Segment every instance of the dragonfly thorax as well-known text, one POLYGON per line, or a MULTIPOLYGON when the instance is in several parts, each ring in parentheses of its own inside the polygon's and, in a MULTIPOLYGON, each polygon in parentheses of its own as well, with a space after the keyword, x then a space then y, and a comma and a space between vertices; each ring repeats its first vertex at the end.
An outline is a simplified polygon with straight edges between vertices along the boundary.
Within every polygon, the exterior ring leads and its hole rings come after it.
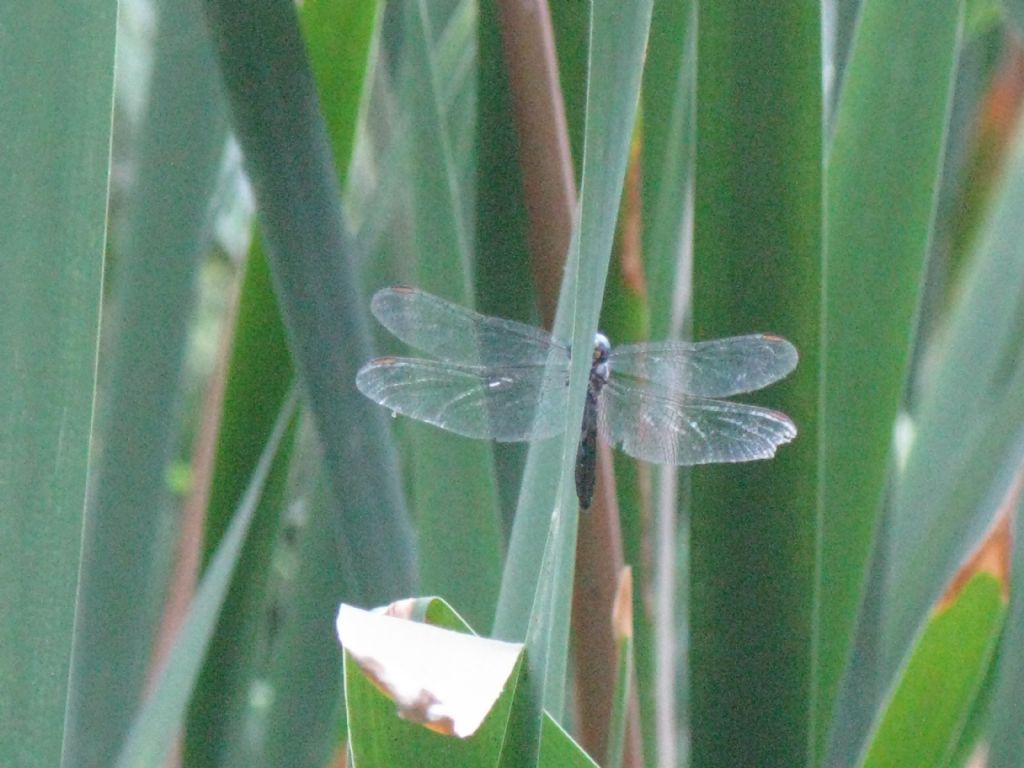
POLYGON ((610 342, 606 336, 599 332, 595 336, 592 358, 591 379, 598 378, 601 385, 608 381, 609 371, 610 342))

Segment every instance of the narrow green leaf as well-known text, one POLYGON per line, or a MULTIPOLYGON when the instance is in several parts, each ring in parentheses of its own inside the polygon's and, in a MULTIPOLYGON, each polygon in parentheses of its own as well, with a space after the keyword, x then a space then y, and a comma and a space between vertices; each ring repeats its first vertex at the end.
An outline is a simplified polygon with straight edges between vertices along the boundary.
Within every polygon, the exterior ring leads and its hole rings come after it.
MULTIPOLYGON (((538 765, 543 767, 558 768, 577 766, 594 766, 595 764, 577 743, 554 721, 549 713, 545 711, 542 728, 541 751, 538 765)), ((472 628, 443 600, 436 598, 418 598, 411 614, 418 620, 422 620, 435 625, 449 628, 457 631, 472 632, 472 628)), ((513 714, 509 732, 505 736, 506 745, 520 736, 514 730, 515 722, 513 714)))
POLYGON ((353 243, 342 220, 338 183, 292 4, 281 2, 251 4, 228 0, 207 0, 206 4, 230 101, 233 121, 253 184, 275 284, 293 356, 306 388, 324 448, 324 466, 338 509, 338 545, 346 562, 353 564, 357 600, 373 605, 410 592, 415 577, 411 534, 381 411, 355 390, 354 377, 358 366, 371 357, 367 310, 358 290, 353 243))
POLYGON ((539 768, 598 768, 598 765, 546 711, 542 723, 540 756, 537 764, 539 768))
MULTIPOLYGON (((646 283, 650 338, 656 340, 680 339, 689 322, 689 289, 692 267, 692 197, 694 162, 697 41, 695 2, 660 2, 655 4, 643 88, 641 191, 644 271, 646 283)), ((631 510, 622 493, 630 487, 622 482, 621 460, 616 461, 626 559, 635 569, 638 586, 634 593, 636 624, 636 672, 647 761, 673 761, 668 740, 677 741, 685 731, 677 725, 670 702, 683 712, 688 696, 677 683, 676 660, 685 658, 688 596, 676 587, 680 574, 688 573, 688 562, 678 543, 679 467, 656 467, 651 474, 650 514, 638 514, 638 509, 631 510), (650 540, 655 542, 652 567, 644 567, 650 540), (661 748, 658 752, 655 723, 662 723, 661 748), (655 635, 655 617, 665 630, 655 635), (654 606, 644 597, 654 593, 654 606)))
POLYGON ((294 378, 294 374, 261 240, 258 231, 253 240, 241 284, 224 393, 224 400, 207 512, 204 542, 204 562, 209 560, 230 523, 238 500, 246 487, 261 450, 272 429, 275 417, 294 378))
POLYGON ((587 97, 587 85, 589 77, 589 48, 592 38, 591 15, 593 10, 589 3, 556 2, 549 5, 558 65, 558 72, 563 98, 572 156, 577 180, 582 165, 587 97))
POLYGON ((684 238, 684 224, 687 195, 693 173, 694 115, 696 76, 696 5, 689 2, 661 2, 655 4, 652 21, 650 47, 644 74, 642 132, 642 160, 643 256, 651 319, 651 339, 667 339, 680 332, 681 318, 672 323, 680 281, 689 277, 682 268, 680 255, 684 238))
POLYGON ((97 0, 76 4, 6 3, 0 13, 4 41, 0 49, 0 130, 5 147, 0 157, 0 347, 0 545, 0 601, 5 615, 0 640, 0 765, 52 767, 61 761, 80 559, 93 557, 81 549, 94 392, 110 154, 116 2, 97 0))
MULTIPOLYGON (((477 71, 478 107, 476 123, 477 146, 474 250, 476 292, 478 308, 483 313, 539 325, 535 296, 527 249, 527 220, 515 129, 496 0, 483 0, 479 6, 477 71)), ((506 531, 510 528, 525 462, 525 446, 513 444, 497 444, 493 447, 498 488, 506 531)))
MULTIPOLYGON (((1011 118, 991 109, 993 98, 1001 100, 998 77, 1006 75, 1013 66, 1007 54, 1008 38, 1001 26, 977 37, 971 33, 971 9, 965 8, 965 21, 950 108, 941 176, 936 203, 935 229, 932 235, 918 326, 915 355, 919 358, 958 296, 971 258, 976 253, 977 237, 989 214, 1005 170, 1008 150, 1012 149, 1011 118)), ((918 391, 926 384, 922 377, 914 376, 908 398, 912 407, 916 404, 918 391)))
MULTIPOLYGON (((257 237, 253 244, 242 285, 227 377, 213 477, 207 511, 205 544, 207 564, 217 551, 234 517, 235 508, 259 459, 259 451, 273 429, 272 419, 284 401, 293 373, 276 304, 271 290, 269 270, 257 237)), ((238 751, 251 677, 258 650, 257 636, 266 612, 265 598, 266 582, 271 572, 271 556, 282 504, 279 471, 273 475, 242 554, 191 700, 185 745, 187 764, 197 766, 228 765, 226 756, 238 751)))
POLYGON ((989 574, 983 573, 973 577, 952 604, 939 610, 927 624, 870 741, 862 766, 869 768, 896 766, 903 768, 939 768, 947 765, 957 747, 962 730, 988 670, 1006 615, 1006 607, 1000 583, 989 574))
POLYGON ((480 308, 484 313, 530 322, 534 321, 536 313, 526 311, 533 303, 533 287, 528 277, 527 224, 515 126, 508 80, 504 64, 504 52, 497 10, 497 0, 484 0, 480 3, 478 67, 477 167, 474 240, 477 292, 480 308))
POLYGON ((628 703, 631 690, 630 671, 633 655, 633 645, 632 638, 628 638, 618 644, 620 659, 618 669, 614 706, 611 719, 608 752, 605 764, 611 768, 621 768, 625 746, 626 731, 628 720, 628 703))
MULTIPOLYGON (((589 355, 572 355, 566 431, 560 443, 560 462, 554 459, 554 443, 531 446, 524 483, 503 580, 494 635, 509 639, 527 639, 531 702, 527 716, 531 723, 521 756, 503 756, 503 760, 536 759, 542 719, 542 703, 558 720, 564 707, 566 661, 578 510, 573 473, 590 360, 589 355)), ((554 330, 572 340, 572 349, 592 349, 607 272, 639 93, 639 83, 651 14, 650 1, 623 6, 610 0, 599 0, 592 5, 588 96, 584 146, 580 225, 571 245, 554 330)))
POLYGON ((836 106, 848 64, 863 0, 841 0, 831 5, 831 9, 827 6, 823 6, 823 89, 825 98, 827 133, 831 136, 836 106))
POLYGON ((339 721, 343 724, 342 655, 331 625, 339 603, 353 593, 350 564, 340 559, 335 537, 335 522, 329 513, 333 503, 323 480, 318 445, 308 423, 300 429, 300 440, 291 469, 298 477, 289 495, 294 497, 285 539, 298 539, 279 554, 287 570, 273 582, 267 610, 267 644, 270 658, 265 660, 263 674, 252 690, 264 692, 248 713, 264 732, 264 740, 245 742, 248 752, 239 752, 238 768, 277 768, 283 764, 295 768, 323 768, 339 744, 339 721))
POLYGON ((1023 505, 1019 502, 1013 518, 1012 532, 1013 546, 1011 566, 1010 603, 1005 632, 996 659, 990 712, 986 737, 989 744, 988 768, 1018 768, 1024 749, 1024 712, 1020 705, 1020 691, 1024 689, 1024 513, 1023 505))
POLYGON ((807 765, 810 733, 815 549, 818 529, 816 509, 819 462, 819 404, 822 256, 822 102, 820 74, 820 20, 818 7, 801 2, 777 3, 752 10, 742 1, 700 5, 698 24, 697 142, 694 253, 694 337, 699 340, 753 332, 773 332, 789 338, 800 352, 796 373, 766 392, 741 398, 787 412, 800 433, 770 461, 698 467, 692 471, 690 641, 692 756, 693 766, 807 765))
POLYGON ((377 0, 309 0, 300 7, 300 19, 313 73, 316 80, 319 100, 328 132, 338 178, 346 179, 354 144, 360 103, 367 77, 369 58, 378 10, 377 0))
POLYGON ((621 573, 612 614, 612 633, 615 640, 618 656, 617 669, 612 708, 608 728, 609 733, 605 768, 621 768, 625 746, 629 707, 632 686, 631 671, 634 664, 633 641, 633 588, 632 569, 627 566, 621 573))
POLYGON ((902 663, 914 637, 944 585, 991 524, 997 503, 1003 498, 1024 457, 1020 427, 1024 419, 1023 304, 1019 289, 1024 273, 1024 220, 1024 146, 1019 141, 1014 161, 964 283, 962 297, 951 316, 929 385, 923 394, 914 427, 915 433, 904 471, 895 488, 883 582, 884 596, 880 637, 881 668, 886 681, 902 663))
POLYGON ((349 715, 349 727, 353 754, 358 765, 370 768, 388 768, 399 765, 430 765, 472 768, 495 765, 501 750, 503 734, 507 726, 512 695, 503 695, 479 731, 471 737, 464 740, 435 733, 420 725, 406 721, 398 716, 394 702, 383 694, 358 667, 347 653, 345 657, 346 704, 349 715))
POLYGON ((101 365, 103 381, 96 422, 97 453, 90 492, 93 521, 86 529, 79 601, 65 765, 110 766, 137 708, 153 646, 153 631, 165 593, 168 562, 164 551, 170 496, 166 476, 178 444, 183 362, 197 289, 198 267, 210 239, 209 211, 227 138, 226 113, 199 2, 159 3, 152 78, 138 140, 137 172, 116 253, 101 365))
POLYGON ((281 457, 279 450, 293 420, 297 398, 294 391, 280 411, 277 421, 234 517, 206 571, 191 604, 173 648, 151 694, 139 711, 117 759, 117 768, 146 767, 162 764, 184 717, 188 702, 219 618, 222 605, 229 589, 234 571, 274 463, 281 457))
MULTIPOLYGON (((500 576, 501 530, 492 449, 490 443, 453 436, 428 425, 414 424, 409 428, 414 501, 423 589, 449 600, 472 623, 485 626, 493 617, 500 576)), ((470 236, 462 198, 468 191, 458 187, 458 169, 442 108, 441 77, 425 0, 406 4, 408 46, 403 79, 403 101, 411 119, 408 124, 413 172, 411 182, 413 243, 416 250, 415 285, 470 307, 474 304, 470 236)))
MULTIPOLYGON (((294 373, 262 243, 258 234, 252 247, 241 292, 208 514, 207 554, 218 544, 273 421, 294 373)), ((276 736, 286 732, 293 743, 304 743, 312 761, 322 758, 323 719, 306 716, 294 706, 274 706, 264 722, 270 734, 267 751, 251 750, 241 718, 249 714, 244 707, 259 651, 256 643, 237 642, 238 627, 220 624, 192 703, 187 745, 189 765, 224 764, 254 765, 259 758, 275 754, 276 736)), ((312 0, 301 7, 301 19, 339 178, 346 177, 376 15, 376 5, 359 0, 312 0)), ((239 567, 239 580, 250 580, 250 589, 232 588, 244 593, 245 603, 229 600, 225 611, 249 633, 262 626, 268 614, 285 610, 273 600, 269 606, 258 596, 268 586, 261 582, 272 569, 270 546, 261 551, 262 566, 239 567)), ((287 666, 289 657, 296 655, 307 668, 318 669, 319 654, 309 647, 310 635, 291 631, 301 608, 296 608, 283 620, 274 656, 277 667, 287 666)), ((319 585, 330 584, 331 599, 322 604, 328 610, 341 596, 332 575, 336 570, 333 545, 328 546, 328 555, 302 559, 303 594, 309 598, 319 585)), ((301 700, 323 708, 324 685, 330 690, 330 676, 307 676, 292 668, 286 691, 275 689, 275 702, 301 700), (302 683, 311 687, 300 692, 302 683)), ((330 540, 334 533, 328 525, 314 534, 330 540)), ((321 503, 313 514, 329 514, 321 503)), ((293 766, 300 757, 292 750, 293 766)))
POLYGON ((893 424, 905 390, 911 341, 932 223, 962 17, 962 2, 918 0, 897 5, 881 0, 864 0, 834 119, 834 133, 826 165, 826 208, 828 259, 826 282, 824 417, 823 521, 817 623, 814 742, 816 759, 822 759, 840 680, 849 655, 888 467, 893 424))

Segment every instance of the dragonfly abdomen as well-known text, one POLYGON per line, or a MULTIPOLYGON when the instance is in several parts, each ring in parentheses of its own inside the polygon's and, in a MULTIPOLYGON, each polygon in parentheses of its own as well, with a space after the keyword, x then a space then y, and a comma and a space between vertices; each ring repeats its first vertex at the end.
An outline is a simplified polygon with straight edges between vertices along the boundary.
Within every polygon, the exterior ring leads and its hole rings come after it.
POLYGON ((592 388, 588 388, 576 461, 575 472, 576 492, 582 509, 586 510, 590 507, 594 491, 596 474, 597 397, 592 393, 592 388))
POLYGON ((608 381, 609 371, 608 359, 610 347, 608 340, 601 334, 596 334, 592 366, 590 373, 583 416, 575 469, 576 490, 580 506, 584 510, 589 508, 592 501, 596 478, 597 432, 598 406, 601 390, 608 381))

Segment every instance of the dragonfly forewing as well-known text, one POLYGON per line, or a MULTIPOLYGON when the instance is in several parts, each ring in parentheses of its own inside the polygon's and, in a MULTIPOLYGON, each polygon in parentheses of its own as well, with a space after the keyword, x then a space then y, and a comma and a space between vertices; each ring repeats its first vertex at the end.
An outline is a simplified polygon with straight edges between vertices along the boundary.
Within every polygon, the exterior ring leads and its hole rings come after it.
POLYGON ((629 345, 613 348, 610 357, 611 377, 626 375, 656 384, 666 391, 711 398, 726 397, 760 389, 784 377, 796 367, 798 356, 795 347, 785 339, 768 335, 748 335, 695 343, 677 341, 629 345))
POLYGON ((543 330, 511 320, 486 316, 413 288, 398 286, 379 290, 372 299, 371 310, 381 324, 407 345, 446 361, 471 366, 529 365, 545 364, 551 356, 557 360, 568 357, 568 348, 543 330))

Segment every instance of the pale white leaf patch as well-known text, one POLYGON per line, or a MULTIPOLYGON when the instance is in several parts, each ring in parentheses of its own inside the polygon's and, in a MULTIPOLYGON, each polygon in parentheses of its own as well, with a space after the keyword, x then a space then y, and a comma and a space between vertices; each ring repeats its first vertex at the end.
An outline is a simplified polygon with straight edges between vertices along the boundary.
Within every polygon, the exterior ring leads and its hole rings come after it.
POLYGON ((467 738, 477 730, 500 696, 524 649, 523 644, 506 642, 480 637, 342 604, 336 622, 338 635, 344 649, 385 694, 395 702, 400 716, 444 734, 467 738))

